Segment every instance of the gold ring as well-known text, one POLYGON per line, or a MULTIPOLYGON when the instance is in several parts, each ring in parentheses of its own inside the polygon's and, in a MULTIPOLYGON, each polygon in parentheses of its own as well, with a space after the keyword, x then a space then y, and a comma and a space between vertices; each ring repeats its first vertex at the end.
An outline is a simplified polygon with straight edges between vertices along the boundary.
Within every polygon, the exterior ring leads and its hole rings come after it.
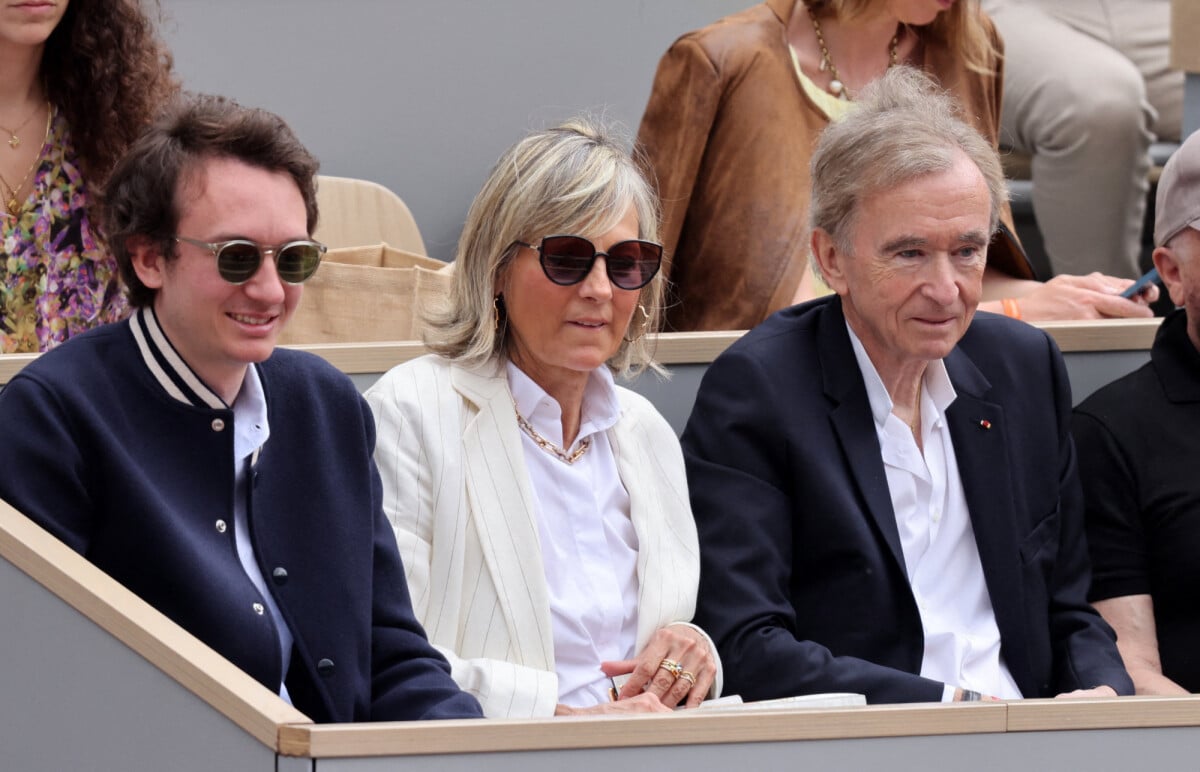
POLYGON ((694 674, 689 671, 683 670, 678 676, 678 678, 688 681, 690 685, 694 687, 696 683, 696 679, 694 674))
POLYGON ((663 659, 660 663, 659 668, 667 671, 673 675, 676 679, 679 678, 684 671, 683 667, 676 661, 669 659, 663 659))

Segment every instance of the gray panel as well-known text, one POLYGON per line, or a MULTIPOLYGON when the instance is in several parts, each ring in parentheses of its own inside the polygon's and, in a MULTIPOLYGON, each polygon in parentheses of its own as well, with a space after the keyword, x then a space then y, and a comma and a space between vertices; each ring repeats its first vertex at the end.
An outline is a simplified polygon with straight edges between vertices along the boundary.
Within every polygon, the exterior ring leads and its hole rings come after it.
POLYGON ((1200 739, 1200 727, 1177 729, 1155 729, 964 735, 710 745, 479 754, 396 758, 318 760, 315 772, 399 772, 436 769, 440 772, 536 772, 636 770, 717 770, 862 770, 877 769, 892 772, 927 772, 940 769, 968 769, 980 772, 1007 770, 1067 770, 1086 769, 1090 772, 1126 772, 1132 769, 1196 769, 1195 750, 1200 739))
MULTIPOLYGON (((700 382, 707 368, 707 364, 682 364, 669 367, 671 378, 665 380, 649 370, 631 382, 622 383, 648 398, 665 417, 677 434, 681 434, 693 407, 700 382)), ((1098 388, 1135 369, 1149 360, 1149 350, 1136 351, 1111 351, 1071 352, 1064 355, 1076 405, 1098 388)), ((365 390, 380 377, 379 373, 351 375, 359 390, 365 390)))
POLYGON ((276 758, 277 762, 275 772, 314 772, 316 762, 311 759, 279 755, 276 758))
POLYGON ((282 114, 321 161, 324 173, 377 180, 398 193, 410 205, 431 255, 450 260, 470 202, 501 151, 531 129, 546 126, 583 111, 603 114, 635 131, 648 97, 659 57, 677 36, 751 4, 751 0, 607 0, 601 3, 548 0, 350 0, 334 5, 322 0, 163 0, 165 33, 186 86, 194 90, 226 94, 282 114))
POLYGON ((666 380, 651 372, 645 372, 633 382, 624 384, 649 399, 668 421, 677 434, 681 434, 691 413, 702 377, 707 369, 707 364, 682 364, 669 367, 671 378, 666 380))
POLYGON ((205 770, 275 770, 274 753, 9 563, 0 558, 0 710, 0 768, 25 772, 73 770, 205 770))
POLYGON ((1185 139, 1198 129, 1200 129, 1200 74, 1194 73, 1185 73, 1185 82, 1183 123, 1181 136, 1185 139))
POLYGON ((1064 354, 1065 361, 1072 390, 1072 397, 1076 405, 1097 389, 1134 370, 1149 361, 1150 357, 1149 349, 1139 351, 1108 351, 1074 352, 1064 354))

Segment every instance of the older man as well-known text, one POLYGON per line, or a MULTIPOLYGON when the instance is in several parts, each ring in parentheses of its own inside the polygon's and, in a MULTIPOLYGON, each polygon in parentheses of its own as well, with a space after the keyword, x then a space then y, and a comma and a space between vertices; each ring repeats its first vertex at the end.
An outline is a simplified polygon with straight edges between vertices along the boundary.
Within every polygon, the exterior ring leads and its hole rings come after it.
POLYGON ((1197 606, 1200 577, 1200 479, 1197 475, 1197 438, 1200 428, 1200 134, 1194 133, 1167 163, 1158 185, 1153 260, 1173 302, 1182 307, 1164 320, 1153 345, 1150 363, 1093 394, 1076 409, 1072 426, 1079 450, 1080 475, 1083 482, 1088 539, 1095 571, 1090 595, 1099 611, 1116 629, 1121 652, 1140 694, 1182 694, 1200 691, 1200 610, 1197 606))
POLYGON ((314 273, 325 248, 310 239, 317 216, 314 181, 317 163, 279 117, 208 96, 182 101, 136 143, 110 176, 106 200, 106 230, 136 311, 129 320, 80 335, 22 370, 0 394, 0 496, 317 722, 479 717, 479 704, 455 685, 446 662, 428 642, 412 611, 394 538, 382 511, 380 479, 372 460, 375 424, 350 380, 310 354, 274 350, 275 339, 301 299, 302 283, 314 273))
POLYGON ((1005 189, 996 154, 976 132, 955 117, 949 99, 912 71, 897 67, 862 98, 859 108, 824 132, 813 160, 812 249, 817 267, 837 295, 782 311, 748 334, 712 364, 682 440, 701 543, 702 572, 697 621, 713 634, 726 669, 726 689, 752 699, 831 691, 863 692, 872 703, 1130 693, 1132 688, 1108 627, 1085 601, 1089 578, 1074 453, 1068 432, 1069 388, 1061 357, 1048 336, 1020 322, 986 314, 976 318, 986 254, 1005 189))

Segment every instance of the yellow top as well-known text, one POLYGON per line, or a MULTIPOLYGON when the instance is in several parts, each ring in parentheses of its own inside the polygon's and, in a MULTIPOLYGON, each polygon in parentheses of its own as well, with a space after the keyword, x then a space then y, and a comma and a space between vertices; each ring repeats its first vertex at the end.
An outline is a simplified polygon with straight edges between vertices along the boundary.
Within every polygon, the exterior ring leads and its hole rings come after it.
MULTIPOLYGON (((806 95, 821 111, 831 122, 839 121, 847 115, 854 105, 851 101, 834 96, 815 84, 804 72, 800 65, 794 48, 789 45, 793 66, 799 82, 806 95)), ((827 286, 819 274, 812 270, 811 265, 809 269, 813 274, 813 282, 815 297, 831 294, 832 290, 827 286)))

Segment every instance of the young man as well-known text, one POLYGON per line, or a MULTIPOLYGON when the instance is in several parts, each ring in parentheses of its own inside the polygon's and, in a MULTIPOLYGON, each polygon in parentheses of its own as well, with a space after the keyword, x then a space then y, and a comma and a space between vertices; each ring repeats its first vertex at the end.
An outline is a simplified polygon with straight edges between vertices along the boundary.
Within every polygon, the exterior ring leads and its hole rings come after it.
POLYGON ((276 337, 301 299, 303 282, 314 273, 325 248, 309 239, 317 219, 314 182, 317 163, 279 117, 213 96, 181 100, 133 146, 112 174, 104 203, 106 232, 136 310, 130 320, 81 335, 29 365, 1 393, 0 496, 313 719, 328 722, 480 716, 477 701, 457 688, 442 657, 430 646, 413 615, 395 542, 382 511, 379 477, 372 460, 375 424, 351 381, 316 357, 275 348, 276 337))

